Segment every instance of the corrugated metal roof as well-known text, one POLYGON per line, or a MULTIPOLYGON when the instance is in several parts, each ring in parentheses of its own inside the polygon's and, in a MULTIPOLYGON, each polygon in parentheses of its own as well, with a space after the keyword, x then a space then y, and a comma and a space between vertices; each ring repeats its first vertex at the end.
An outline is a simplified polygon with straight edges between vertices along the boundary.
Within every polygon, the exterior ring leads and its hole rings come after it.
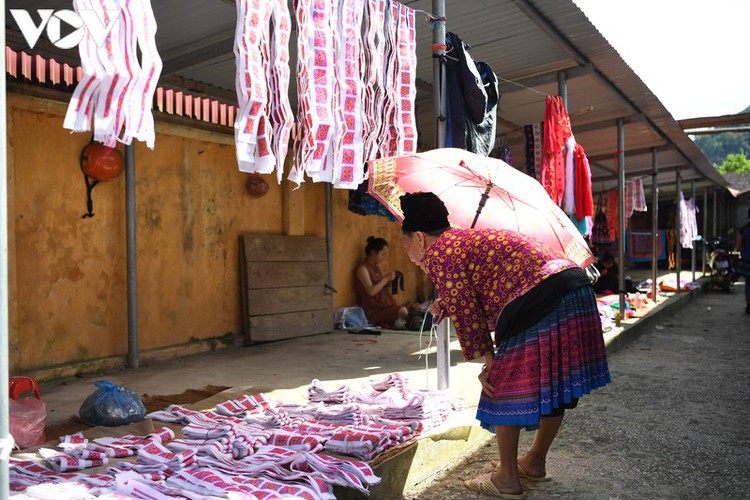
MULTIPOLYGON (((565 70, 578 75, 570 78, 567 85, 569 110, 576 138, 596 160, 592 164, 596 188, 610 188, 614 183, 614 155, 617 149, 616 118, 625 118, 626 170, 627 175, 650 175, 653 147, 659 147, 660 182, 671 182, 678 167, 683 180, 697 179, 704 185, 712 183, 727 187, 727 181, 717 173, 709 161, 654 95, 571 0, 446 0, 447 30, 457 33, 472 47, 472 56, 489 64, 501 79, 524 83, 531 91, 504 82, 499 109, 498 135, 510 145, 515 165, 522 165, 524 156, 522 135, 518 127, 543 120, 545 94, 557 94, 556 71, 565 70)), ((157 43, 167 68, 173 68, 174 74, 164 74, 161 82, 173 87, 185 79, 203 82, 202 90, 226 99, 235 90, 235 66, 231 46, 236 20, 236 12, 233 0, 159 0, 153 3, 158 26, 157 43)), ((417 18, 417 78, 422 82, 417 95, 417 117, 422 147, 432 147, 435 125, 431 94, 432 68, 432 32, 421 13, 417 18)), ((9 8, 71 8, 69 0, 7 0, 9 8)), ((16 50, 22 49, 14 20, 7 15, 8 44, 16 50)), ((404 5, 424 11, 431 11, 432 0, 405 0, 404 5)), ((76 61, 76 51, 66 51, 60 59, 76 61)), ((45 50, 55 51, 48 43, 45 50)))

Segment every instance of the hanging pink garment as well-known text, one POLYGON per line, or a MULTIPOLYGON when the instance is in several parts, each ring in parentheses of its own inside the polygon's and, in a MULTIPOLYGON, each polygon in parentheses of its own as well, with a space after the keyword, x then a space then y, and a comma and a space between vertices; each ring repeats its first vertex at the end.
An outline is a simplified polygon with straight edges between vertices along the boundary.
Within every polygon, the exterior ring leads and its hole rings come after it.
POLYGON ((634 211, 644 212, 647 211, 647 207, 641 178, 636 178, 627 181, 625 189, 625 210, 626 228, 629 224, 629 220, 634 211))
POLYGON ((570 216, 575 214, 575 183, 576 169, 580 167, 574 163, 576 143, 575 139, 572 135, 565 141, 564 154, 564 159, 565 179, 563 199, 563 211, 570 216))
POLYGON ((697 219, 696 214, 698 210, 696 206, 695 199, 685 200, 684 196, 681 191, 679 195, 680 213, 680 236, 681 246, 684 248, 693 248, 693 242, 696 238, 698 234, 697 225, 697 219))
POLYGON ((78 12, 83 10, 95 12, 105 24, 112 27, 100 47, 87 30, 79 46, 83 75, 75 89, 64 120, 64 127, 77 132, 91 131, 93 123, 94 139, 112 148, 119 142, 130 144, 134 138, 146 142, 148 147, 153 148, 155 139, 154 121, 151 109, 155 90, 162 68, 162 64, 155 43, 156 24, 149 0, 74 0, 73 7, 78 12))

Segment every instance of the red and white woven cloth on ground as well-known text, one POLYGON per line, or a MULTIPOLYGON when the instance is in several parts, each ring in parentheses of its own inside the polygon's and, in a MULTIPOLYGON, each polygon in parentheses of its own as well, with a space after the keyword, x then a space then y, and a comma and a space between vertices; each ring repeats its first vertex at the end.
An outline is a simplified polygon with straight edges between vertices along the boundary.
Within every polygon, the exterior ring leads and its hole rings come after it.
POLYGON ((64 127, 77 132, 91 131, 93 121, 94 139, 112 148, 118 141, 129 145, 133 138, 146 142, 149 148, 154 148, 155 134, 152 107, 153 97, 162 68, 162 63, 155 43, 156 23, 149 0, 73 0, 73 7, 78 12, 94 13, 109 31, 104 40, 95 40, 91 31, 87 30, 79 46, 82 67, 84 75, 74 91, 64 121, 64 127))
POLYGON ((318 379, 313 379, 308 389, 308 397, 310 402, 316 403, 320 402, 327 403, 337 403, 341 404, 345 403, 349 403, 353 401, 354 397, 349 387, 343 384, 332 390, 327 390, 318 379))

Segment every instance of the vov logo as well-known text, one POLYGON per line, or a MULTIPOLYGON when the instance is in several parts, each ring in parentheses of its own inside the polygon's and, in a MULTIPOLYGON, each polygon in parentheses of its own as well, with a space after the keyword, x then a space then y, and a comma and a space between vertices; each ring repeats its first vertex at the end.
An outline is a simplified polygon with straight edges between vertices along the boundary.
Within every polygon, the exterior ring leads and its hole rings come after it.
POLYGON ((52 44, 61 49, 70 49, 76 47, 82 40, 87 30, 98 47, 102 46, 115 23, 119 20, 120 10, 107 10, 109 20, 107 24, 95 10, 81 10, 77 12, 67 9, 60 10, 46 9, 36 9, 37 15, 41 20, 37 25, 27 9, 9 9, 11 14, 30 48, 34 48, 42 33, 46 29, 47 35, 52 44), (63 24, 67 25, 72 32, 63 35, 63 24))

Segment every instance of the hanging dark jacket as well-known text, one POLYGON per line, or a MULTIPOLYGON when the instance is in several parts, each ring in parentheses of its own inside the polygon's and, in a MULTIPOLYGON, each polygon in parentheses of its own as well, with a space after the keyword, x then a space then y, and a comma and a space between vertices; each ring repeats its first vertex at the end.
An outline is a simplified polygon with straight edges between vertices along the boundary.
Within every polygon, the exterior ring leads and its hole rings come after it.
POLYGON ((497 78, 490 66, 483 62, 475 62, 468 52, 469 46, 462 41, 458 35, 450 32, 446 34, 447 58, 445 63, 447 112, 446 146, 464 149, 487 157, 494 148, 496 132, 496 115, 499 96, 497 78))

